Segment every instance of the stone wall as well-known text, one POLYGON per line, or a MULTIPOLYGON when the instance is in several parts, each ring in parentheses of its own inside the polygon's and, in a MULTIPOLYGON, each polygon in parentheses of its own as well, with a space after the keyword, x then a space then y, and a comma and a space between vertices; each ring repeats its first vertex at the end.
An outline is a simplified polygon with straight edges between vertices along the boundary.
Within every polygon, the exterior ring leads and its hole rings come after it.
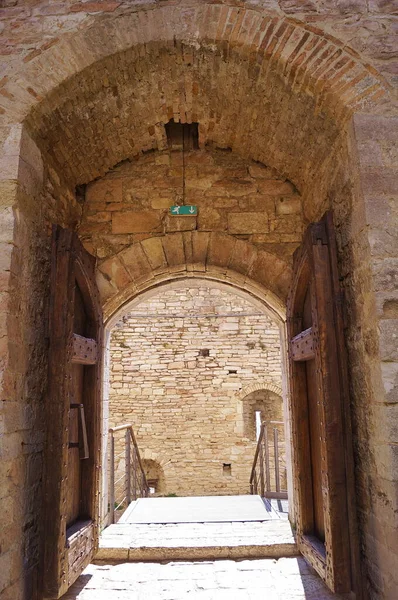
MULTIPOLYGON (((1 226, 2 247, 0 260, 5 269, 0 281, 0 295, 4 317, 2 324, 10 333, 8 338, 2 336, 0 371, 3 386, 0 407, 0 596, 2 600, 21 598, 36 600, 40 587, 39 569, 43 546, 43 481, 45 476, 43 456, 45 441, 45 404, 47 376, 48 321, 52 224, 56 222, 73 228, 80 215, 80 209, 70 189, 48 164, 44 164, 39 150, 29 136, 21 129, 14 134, 21 136, 21 155, 17 157, 17 165, 20 175, 17 188, 18 208, 7 212, 8 223, 15 225, 13 232, 1 226), (11 261, 6 267, 6 259, 11 261)), ((1 191, 0 210, 7 195, 7 190, 3 184, 1 191)))
MULTIPOLYGON (((79 232, 87 248, 101 259, 101 270, 105 273, 113 269, 112 262, 105 259, 135 242, 170 232, 189 231, 214 231, 225 232, 242 239, 247 239, 259 247, 288 261, 301 238, 303 227, 301 198, 294 186, 274 170, 263 164, 241 158, 228 150, 208 148, 204 150, 186 152, 184 160, 181 151, 165 151, 147 153, 134 160, 128 160, 104 177, 87 186, 83 217, 79 232), (198 216, 170 216, 168 212, 169 206, 184 203, 198 205, 198 216)), ((123 278, 123 268, 119 275, 123 278)))
MULTIPOLYGON (((261 410, 263 418, 282 420, 282 398, 271 390, 281 388, 280 334, 278 326, 256 306, 236 295, 225 291, 216 286, 187 284, 159 293, 151 299, 140 303, 113 328, 111 338, 110 422, 112 426, 132 421, 143 458, 159 464, 164 474, 161 490, 162 494, 192 495, 245 494, 249 492, 249 480, 256 444, 254 432, 255 410, 261 410), (256 391, 242 400, 241 390, 257 384, 260 389, 263 385, 272 388, 256 391), (249 418, 254 422, 248 427, 249 418)), ((280 464, 283 473, 285 465, 283 452, 280 464)))

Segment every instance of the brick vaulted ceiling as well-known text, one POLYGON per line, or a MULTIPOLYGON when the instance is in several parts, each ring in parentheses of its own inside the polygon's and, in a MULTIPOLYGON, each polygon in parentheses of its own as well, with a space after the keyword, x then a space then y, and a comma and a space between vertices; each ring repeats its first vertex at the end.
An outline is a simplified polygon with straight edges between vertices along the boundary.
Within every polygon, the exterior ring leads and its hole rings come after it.
MULTIPOLYGON (((195 3, 185 10, 168 5, 98 22, 82 35, 77 34, 27 61, 19 82, 26 95, 20 94, 21 113, 25 111, 28 128, 39 145, 72 184, 86 183, 104 174, 116 164, 145 150, 164 147, 164 124, 170 119, 199 122, 200 145, 211 142, 221 147, 229 147, 241 155, 271 164, 302 189, 330 153, 344 124, 352 111, 378 100, 388 92, 388 87, 376 71, 359 60, 357 54, 315 28, 303 25, 293 20, 257 9, 195 3)), ((19 107, 11 101, 9 111, 17 115, 19 107)))

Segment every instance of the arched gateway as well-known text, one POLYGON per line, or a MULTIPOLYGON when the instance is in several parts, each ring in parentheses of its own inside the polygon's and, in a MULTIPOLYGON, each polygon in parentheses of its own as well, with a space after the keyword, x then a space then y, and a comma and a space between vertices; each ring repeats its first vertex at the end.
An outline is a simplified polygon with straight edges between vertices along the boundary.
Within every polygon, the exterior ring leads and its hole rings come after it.
MULTIPOLYGON (((15 599, 54 597, 66 589, 91 553, 78 562, 65 550, 66 520, 62 494, 69 480, 56 480, 51 457, 61 456, 67 442, 54 435, 54 427, 68 427, 51 419, 48 379, 49 347, 48 314, 54 310, 54 287, 50 287, 52 223, 79 232, 86 248, 97 257, 96 275, 106 321, 135 296, 167 281, 205 276, 244 290, 267 304, 283 323, 290 289, 290 366, 305 372, 291 353, 303 351, 301 362, 311 361, 320 343, 317 328, 330 306, 317 285, 333 262, 334 306, 342 307, 344 324, 349 389, 340 391, 345 404, 337 422, 322 421, 321 425, 336 445, 343 428, 344 450, 339 465, 333 464, 329 442, 322 446, 316 485, 299 483, 303 457, 314 458, 305 446, 295 456, 295 497, 302 550, 331 588, 354 592, 361 599, 368 584, 375 598, 389 597, 396 586, 396 572, 384 557, 397 556, 397 549, 384 546, 395 527, 397 473, 395 467, 394 404, 397 400, 397 356, 390 343, 397 329, 395 275, 397 225, 391 206, 395 195, 393 146, 397 121, 390 86, 370 62, 321 28, 285 15, 279 7, 269 11, 256 6, 184 1, 176 6, 107 3, 110 13, 75 20, 80 24, 50 36, 35 50, 12 61, 0 88, 2 160, 1 306, 4 316, 0 352, 5 418, 4 487, 0 502, 3 514, 15 515, 4 531, 13 570, 4 586, 15 599), (198 123, 198 146, 191 165, 165 163, 169 145, 165 126, 172 118, 177 123, 198 123), (141 163, 149 155, 164 173, 157 179, 148 171, 143 191, 114 182, 113 192, 100 193, 102 180, 121 181, 119 169, 141 163), (318 222, 328 209, 333 213, 337 246, 331 254, 330 228, 324 223, 310 229, 306 260, 292 267, 292 254, 308 224, 318 222), (198 220, 175 221, 166 213, 171 201, 181 204, 188 193, 199 208, 198 220), (210 155, 213 150, 247 162, 238 167, 210 155), (304 497, 317 503, 317 523, 303 509, 304 497), (350 463, 350 417, 353 421, 355 488, 350 463), (361 557, 357 553, 354 496, 357 500, 361 557), (181 196, 153 193, 154 188, 170 190, 172 178, 181 196), (85 213, 95 186, 96 215, 85 213), (55 536, 42 541, 46 518, 55 536), (44 553, 56 553, 51 568, 45 567, 44 553), (341 543, 347 531, 350 526, 351 548, 341 543), (344 299, 336 289, 337 278, 345 291, 344 299), (344 509, 346 517, 336 514, 336 505, 344 509), (62 558, 57 552, 63 542, 62 558)), ((91 552, 98 532, 98 470, 102 465, 97 455, 90 472, 90 507, 79 512, 90 522, 84 540, 91 552)), ((292 427, 296 442, 315 438, 317 423, 305 421, 313 433, 297 430, 297 412, 303 404, 292 403, 292 427)), ((72 330, 65 331, 62 343, 70 348, 72 330)), ((75 274, 73 243, 68 275, 75 274)), ((65 353, 65 376, 72 355, 65 353)), ((98 456, 99 439, 92 449, 98 456)))

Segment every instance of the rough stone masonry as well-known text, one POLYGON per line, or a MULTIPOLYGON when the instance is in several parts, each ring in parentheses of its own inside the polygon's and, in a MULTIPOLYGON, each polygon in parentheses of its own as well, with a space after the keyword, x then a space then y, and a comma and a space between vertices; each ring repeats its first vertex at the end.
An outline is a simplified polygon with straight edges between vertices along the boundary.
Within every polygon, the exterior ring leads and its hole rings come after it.
MULTIPOLYGON (((217 285, 187 284, 174 289, 158 292, 156 296, 139 304, 116 324, 111 335, 110 419, 112 426, 132 422, 148 476, 157 479, 156 492, 161 495, 174 494, 181 496, 249 493, 249 482, 256 444, 255 411, 259 411, 264 421, 282 421, 280 332, 278 325, 256 306, 233 293, 225 291, 217 285)), ((280 438, 282 486, 286 489, 283 425, 278 427, 280 438)), ((120 462, 118 477, 122 476, 124 464, 120 462)), ((273 454, 271 456, 271 477, 274 473, 273 454)))
MULTIPOLYGON (((366 585, 372 600, 396 599, 397 581, 398 462, 397 438, 398 359, 395 342, 398 329, 397 258, 397 73, 397 13, 395 0, 253 0, 249 2, 188 0, 83 2, 79 0, 3 0, 0 10, 2 77, 0 81, 1 198, 0 281, 1 464, 0 595, 3 600, 40 599, 40 571, 43 560, 42 526, 45 519, 43 492, 46 417, 43 413, 48 359, 46 317, 49 294, 51 224, 56 223, 73 228, 87 225, 81 217, 85 203, 75 184, 87 184, 108 173, 119 163, 155 148, 162 151, 161 131, 170 118, 199 122, 201 148, 209 142, 230 149, 235 157, 258 160, 276 169, 300 191, 304 221, 316 221, 328 207, 333 210, 337 229, 339 273, 345 293, 346 333, 362 560, 366 585)), ((239 280, 240 284, 274 291, 284 304, 289 283, 289 261, 272 269, 285 247, 278 247, 270 260, 261 244, 279 244, 268 232, 225 235, 220 229, 182 232, 188 243, 183 260, 169 249, 182 236, 179 232, 132 242, 140 233, 117 234, 124 251, 135 245, 135 262, 125 269, 114 253, 108 216, 102 225, 98 223, 93 248, 105 265, 98 275, 107 316, 128 300, 127 283, 136 287, 160 274, 171 279, 195 258, 196 269, 204 274, 239 280), (144 246, 153 261, 149 272, 141 251, 144 246), (284 275, 283 287, 274 286, 284 275)), ((288 243, 299 244, 300 236, 288 243)))

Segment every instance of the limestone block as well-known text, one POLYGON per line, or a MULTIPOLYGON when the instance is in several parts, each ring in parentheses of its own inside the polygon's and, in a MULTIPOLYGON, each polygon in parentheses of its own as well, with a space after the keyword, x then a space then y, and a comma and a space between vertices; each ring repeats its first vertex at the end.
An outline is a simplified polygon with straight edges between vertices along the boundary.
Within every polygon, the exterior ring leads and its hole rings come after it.
POLYGON ((252 196, 246 196, 239 199, 239 209, 243 211, 265 212, 271 217, 275 217, 275 197, 261 194, 257 194, 252 196))
POLYGON ((198 230, 206 230, 210 231, 219 230, 226 230, 227 224, 225 216, 222 212, 215 209, 205 207, 207 208, 200 208, 197 220, 198 230))
POLYGON ((301 214, 301 198, 298 196, 291 197, 284 197, 275 199, 276 213, 278 215, 284 215, 301 214))
POLYGON ((220 265, 218 266, 227 265, 228 267, 236 241, 235 239, 230 236, 220 233, 211 233, 210 237, 207 261, 209 265, 220 265))
POLYGON ((383 383, 385 391, 385 399, 387 402, 398 403, 398 362, 381 362, 381 368, 383 383))
POLYGON ((157 237, 152 237, 146 239, 141 242, 141 245, 144 251, 153 270, 161 269, 167 265, 166 257, 165 256, 161 238, 157 237))
POLYGON ((93 204, 106 202, 107 203, 122 202, 122 179, 103 178, 88 185, 86 191, 86 202, 93 204))
POLYGON ((286 196, 294 194, 295 190, 294 186, 290 182, 277 180, 261 180, 257 181, 258 190, 263 194, 269 196, 286 196))
POLYGON ((240 197, 255 193, 258 189, 251 179, 225 178, 214 182, 211 188, 205 194, 209 197, 227 195, 225 196, 240 197))
POLYGON ((151 199, 151 207, 154 209, 167 209, 173 204, 169 197, 158 196, 160 197, 155 197, 151 199))
POLYGON ((239 273, 246 274, 249 270, 255 259, 257 255, 257 249, 253 246, 242 240, 236 240, 233 252, 230 260, 229 267, 235 271, 239 273))
POLYGON ((383 361, 398 361, 398 319, 386 319, 379 322, 380 334, 380 356, 383 361))
POLYGON ((166 232, 176 232, 191 231, 196 229, 197 223, 197 216, 188 216, 180 217, 169 215, 167 215, 165 222, 165 228, 166 232))
POLYGON ((195 264, 204 265, 206 264, 208 247, 210 237, 209 233, 195 231, 192 234, 192 262, 195 264))
POLYGON ((106 260, 99 265, 99 269, 117 289, 122 289, 127 286, 131 279, 131 278, 126 269, 118 257, 115 256, 106 260))
POLYGON ((152 269, 141 243, 136 243, 126 249, 119 254, 120 260, 126 268, 133 280, 137 280, 151 273, 152 269))
POLYGON ((185 263, 185 254, 184 249, 183 238, 181 233, 174 233, 163 238, 162 241, 165 255, 169 266, 184 265, 185 263))
POLYGON ((125 212, 116 212, 112 213, 112 234, 125 233, 140 233, 161 232, 161 215, 160 211, 148 210, 147 211, 125 212))
POLYGON ((250 176, 254 178, 265 179, 275 179, 275 174, 274 170, 260 163, 253 163, 248 168, 250 176))
POLYGON ((4 179, 0 181, 0 207, 10 207, 14 205, 16 201, 17 187, 17 180, 8 180, 4 179))
POLYGON ((243 234, 264 233, 269 231, 269 225, 267 213, 257 212, 247 212, 243 213, 228 213, 228 232, 232 234, 243 234))

